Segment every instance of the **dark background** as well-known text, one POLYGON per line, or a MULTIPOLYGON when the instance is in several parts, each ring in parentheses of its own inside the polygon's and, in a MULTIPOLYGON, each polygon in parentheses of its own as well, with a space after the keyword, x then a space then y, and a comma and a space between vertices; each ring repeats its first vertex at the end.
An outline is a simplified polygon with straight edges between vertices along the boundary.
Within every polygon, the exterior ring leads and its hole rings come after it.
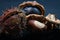
MULTIPOLYGON (((34 0, 42 4, 43 6, 44 4, 45 10, 45 15, 50 14, 48 13, 52 13, 55 14, 60 20, 60 0, 34 0)), ((16 7, 21 3, 25 1, 35 1, 33 0, 0 0, 0 15, 2 15, 2 11, 3 11, 12 7, 16 7)))

